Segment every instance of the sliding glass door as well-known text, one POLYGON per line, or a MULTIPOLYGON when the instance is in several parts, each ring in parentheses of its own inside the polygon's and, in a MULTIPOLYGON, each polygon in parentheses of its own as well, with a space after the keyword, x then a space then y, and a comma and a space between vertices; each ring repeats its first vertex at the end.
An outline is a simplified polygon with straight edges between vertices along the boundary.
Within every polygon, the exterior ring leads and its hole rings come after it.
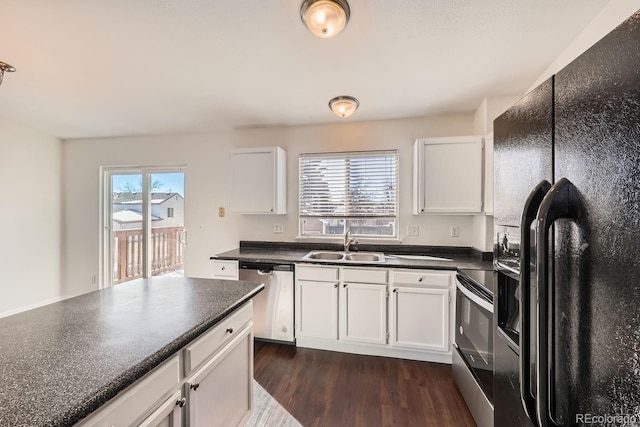
POLYGON ((186 244, 184 174, 183 168, 148 168, 130 169, 110 168, 104 172, 105 181, 104 222, 105 238, 102 283, 108 286, 123 283, 137 278, 164 275, 184 276, 184 253, 186 244))

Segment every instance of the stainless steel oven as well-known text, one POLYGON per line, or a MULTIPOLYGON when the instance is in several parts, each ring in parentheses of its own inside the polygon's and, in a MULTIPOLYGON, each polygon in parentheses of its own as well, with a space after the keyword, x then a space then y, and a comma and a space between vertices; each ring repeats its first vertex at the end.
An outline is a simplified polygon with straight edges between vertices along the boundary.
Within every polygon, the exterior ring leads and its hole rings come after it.
POLYGON ((493 271, 477 270, 460 270, 456 277, 456 328, 453 361, 453 371, 456 382, 478 426, 493 426, 493 373, 494 369, 493 340, 494 319, 493 312, 493 271))

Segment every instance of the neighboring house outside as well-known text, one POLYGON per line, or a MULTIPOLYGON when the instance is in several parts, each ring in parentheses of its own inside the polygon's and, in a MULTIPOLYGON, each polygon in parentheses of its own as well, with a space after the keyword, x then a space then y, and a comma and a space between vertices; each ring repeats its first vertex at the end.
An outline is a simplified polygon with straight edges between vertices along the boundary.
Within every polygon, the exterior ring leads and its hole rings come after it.
MULTIPOLYGON (((184 198, 178 193, 173 192, 171 193, 151 193, 151 211, 152 227, 176 227, 184 225, 184 198)), ((142 229, 142 193, 124 192, 113 192, 113 230, 126 229, 142 229)))

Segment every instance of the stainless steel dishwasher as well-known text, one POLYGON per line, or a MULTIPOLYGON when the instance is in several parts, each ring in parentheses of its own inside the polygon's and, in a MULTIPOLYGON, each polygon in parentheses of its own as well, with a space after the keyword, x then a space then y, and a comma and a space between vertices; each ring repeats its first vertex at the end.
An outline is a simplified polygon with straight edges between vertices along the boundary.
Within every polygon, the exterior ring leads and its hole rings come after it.
POLYGON ((265 289, 253 298, 254 314, 253 318, 254 324, 254 337, 260 339, 294 343, 294 288, 293 265, 284 264, 239 261, 239 279, 264 283, 265 289))

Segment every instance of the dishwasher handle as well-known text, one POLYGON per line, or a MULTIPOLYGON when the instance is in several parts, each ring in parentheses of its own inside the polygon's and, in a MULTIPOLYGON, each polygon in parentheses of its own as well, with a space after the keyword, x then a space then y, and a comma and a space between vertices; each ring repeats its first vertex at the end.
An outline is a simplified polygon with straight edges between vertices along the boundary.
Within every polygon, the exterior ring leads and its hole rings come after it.
POLYGON ((293 264, 282 264, 266 262, 244 261, 239 261, 239 270, 257 270, 259 274, 263 275, 267 275, 274 271, 293 271, 293 264))

